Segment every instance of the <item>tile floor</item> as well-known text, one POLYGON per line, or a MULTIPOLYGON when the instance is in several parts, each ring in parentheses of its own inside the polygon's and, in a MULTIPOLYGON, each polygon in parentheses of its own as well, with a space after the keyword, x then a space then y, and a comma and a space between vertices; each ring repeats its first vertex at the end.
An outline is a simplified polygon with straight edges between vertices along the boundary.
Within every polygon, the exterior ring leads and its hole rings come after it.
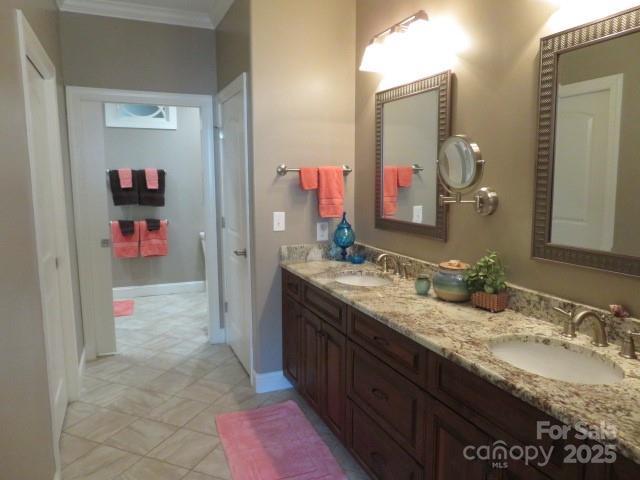
POLYGON ((255 395, 245 371, 226 345, 208 345, 206 333, 206 295, 197 293, 136 298, 134 316, 116 318, 117 339, 120 355, 101 359, 87 364, 80 401, 72 403, 68 408, 61 442, 62 480, 218 480, 231 479, 222 446, 216 434, 215 414, 253 408, 289 399, 296 401, 332 451, 350 479, 368 479, 355 461, 306 403, 292 390, 255 395))

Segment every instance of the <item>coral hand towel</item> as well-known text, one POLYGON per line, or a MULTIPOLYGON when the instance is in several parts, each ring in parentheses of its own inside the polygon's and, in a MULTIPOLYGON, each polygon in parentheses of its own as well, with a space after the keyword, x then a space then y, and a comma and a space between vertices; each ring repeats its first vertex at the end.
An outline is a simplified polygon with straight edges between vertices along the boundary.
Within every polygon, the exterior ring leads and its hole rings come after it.
POLYGON ((140 253, 142 257, 157 256, 164 256, 168 255, 168 224, 167 220, 160 220, 158 229, 150 229, 150 221, 138 221, 140 236, 140 253))
POLYGON ((398 166, 397 169, 398 182, 398 186, 402 188, 406 188, 411 187, 413 176, 413 168, 410 166, 398 166))
POLYGON ((217 429, 230 465, 231 477, 235 480, 347 480, 346 476, 337 463, 330 450, 309 422, 296 403, 290 400, 282 403, 256 409, 222 414, 216 417, 217 429))
POLYGON ((152 190, 158 190, 159 187, 158 170, 154 168, 144 168, 146 184, 147 189, 152 190))
POLYGON ((314 190, 318 189, 318 168, 314 167, 301 167, 299 174, 300 186, 302 190, 314 190))
POLYGON ((129 189, 133 188, 133 174, 132 169, 128 168, 122 168, 118 170, 118 175, 121 189, 129 189))
POLYGON ((392 216, 397 212, 398 200, 398 167, 392 166, 385 166, 383 173, 383 216, 392 216))
POLYGON ((129 235, 125 235, 122 230, 119 221, 111 221, 110 224, 112 247, 113 254, 115 258, 134 258, 139 256, 140 231, 138 222, 134 223, 133 232, 129 235))
POLYGON ((340 218, 344 210, 344 179, 343 168, 339 166, 324 166, 318 168, 318 195, 319 213, 322 218, 340 218))

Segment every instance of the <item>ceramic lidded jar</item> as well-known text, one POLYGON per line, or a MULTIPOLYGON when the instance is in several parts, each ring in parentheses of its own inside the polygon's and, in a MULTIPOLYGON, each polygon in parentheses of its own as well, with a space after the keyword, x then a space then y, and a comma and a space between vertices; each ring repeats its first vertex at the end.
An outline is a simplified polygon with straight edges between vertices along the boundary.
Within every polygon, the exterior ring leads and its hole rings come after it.
POLYGON ((438 298, 446 301, 455 302, 460 302, 469 301, 470 295, 465 280, 464 275, 469 265, 458 260, 451 260, 449 261, 440 263, 438 271, 432 278, 433 288, 438 298))

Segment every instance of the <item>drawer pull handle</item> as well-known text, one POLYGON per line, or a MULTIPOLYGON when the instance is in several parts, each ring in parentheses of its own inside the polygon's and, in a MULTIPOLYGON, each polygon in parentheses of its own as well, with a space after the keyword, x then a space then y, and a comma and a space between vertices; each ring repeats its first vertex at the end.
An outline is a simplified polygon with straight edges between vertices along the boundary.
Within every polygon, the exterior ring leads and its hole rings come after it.
POLYGON ((377 398, 381 400, 388 400, 388 395, 384 392, 381 390, 376 388, 372 388, 371 391, 372 394, 377 398))
POLYGON ((370 453, 370 457, 373 462, 374 463, 378 466, 380 467, 384 467, 386 463, 385 459, 383 455, 375 451, 370 453))
POLYGON ((375 342, 382 346, 387 347, 389 344, 388 340, 385 339, 385 338, 377 336, 374 336, 373 339, 375 342))

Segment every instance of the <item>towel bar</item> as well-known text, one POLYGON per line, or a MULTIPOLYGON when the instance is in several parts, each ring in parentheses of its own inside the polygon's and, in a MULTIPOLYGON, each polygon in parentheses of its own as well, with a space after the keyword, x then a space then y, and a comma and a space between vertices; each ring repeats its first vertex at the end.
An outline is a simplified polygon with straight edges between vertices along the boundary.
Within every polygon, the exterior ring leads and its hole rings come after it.
POLYGON ((424 167, 422 167, 418 164, 414 163, 412 166, 412 169, 414 174, 417 173, 424 171, 424 167))
MULTIPOLYGON (((301 168, 288 168, 285 164, 281 164, 277 167, 276 171, 279 176, 285 176, 287 173, 292 172, 299 172, 301 168)), ((344 165, 342 166, 344 175, 347 175, 352 172, 352 168, 348 165, 344 165)))

